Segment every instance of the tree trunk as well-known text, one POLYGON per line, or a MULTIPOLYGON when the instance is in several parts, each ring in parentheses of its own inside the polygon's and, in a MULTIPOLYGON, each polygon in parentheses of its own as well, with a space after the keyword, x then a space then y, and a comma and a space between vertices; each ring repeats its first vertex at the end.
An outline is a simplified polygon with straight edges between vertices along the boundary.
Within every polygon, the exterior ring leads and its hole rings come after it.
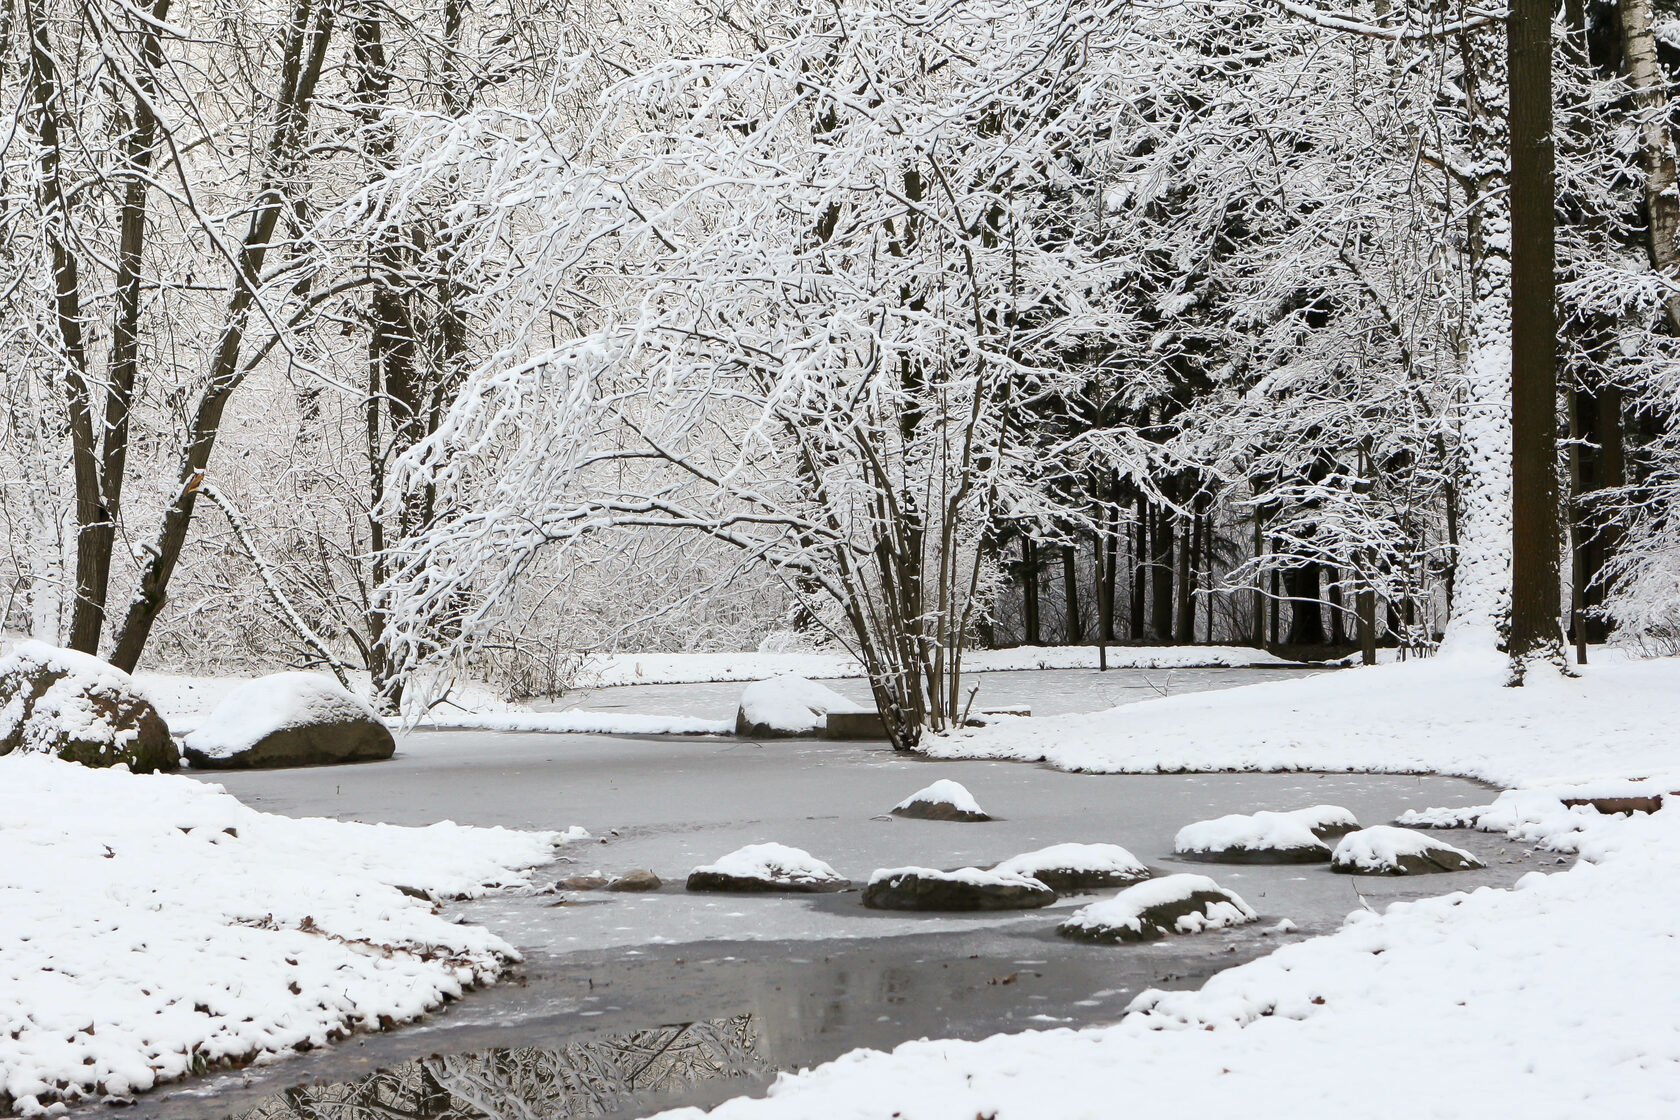
POLYGON ((1078 645, 1082 641, 1083 629, 1079 608, 1077 580, 1077 559, 1075 545, 1067 544, 1062 547, 1062 564, 1064 591, 1066 603, 1065 630, 1065 640, 1068 645, 1078 645))
POLYGON ((1558 532, 1554 183, 1551 96, 1551 6, 1548 0, 1513 0, 1508 17, 1511 241, 1512 425, 1512 588, 1509 651, 1518 675, 1524 662, 1540 657, 1561 661, 1558 532))
POLYGON ((1166 641, 1171 640, 1173 617, 1173 585, 1172 581, 1176 523, 1171 512, 1165 509, 1155 509, 1151 538, 1152 552, 1151 563, 1151 606, 1148 630, 1151 640, 1166 641))
POLYGON ((1291 607, 1291 621, 1287 644, 1314 646, 1325 644, 1320 584, 1321 564, 1310 562, 1288 570, 1285 576, 1291 607))
POLYGON ((1038 581, 1039 569, 1036 543, 1029 537, 1022 537, 1023 605, 1025 636, 1026 643, 1033 646, 1041 645, 1040 605, 1038 581))
POLYGON ((1140 493, 1135 500, 1135 512, 1130 534, 1131 547, 1130 552, 1130 608, 1129 631, 1132 641, 1142 641, 1145 636, 1148 570, 1150 511, 1144 497, 1140 493))
MULTIPOLYGON (((1670 108, 1667 78, 1659 62, 1653 30, 1653 0, 1618 0, 1617 5, 1622 42, 1622 59, 1639 133, 1639 158, 1642 172, 1647 226, 1646 248, 1653 268, 1672 281, 1680 281, 1680 190, 1669 126, 1670 108)), ((1674 295, 1664 303, 1671 330, 1680 335, 1680 295, 1674 295)), ((1518 46, 1512 38, 1513 60, 1518 46)), ((1521 9, 1513 7, 1513 17, 1521 9)))
POLYGON ((198 486, 202 482, 220 430, 221 418, 229 399, 247 374, 243 351, 245 331, 289 185, 301 165, 305 127, 331 35, 333 8, 327 4, 316 13, 313 0, 295 0, 287 31, 266 166, 230 284, 232 290, 213 355, 207 383, 199 397, 180 458, 178 488, 146 557, 136 592, 114 644, 110 662, 131 673, 137 665, 155 621, 166 600, 167 587, 184 546, 194 510, 198 486))

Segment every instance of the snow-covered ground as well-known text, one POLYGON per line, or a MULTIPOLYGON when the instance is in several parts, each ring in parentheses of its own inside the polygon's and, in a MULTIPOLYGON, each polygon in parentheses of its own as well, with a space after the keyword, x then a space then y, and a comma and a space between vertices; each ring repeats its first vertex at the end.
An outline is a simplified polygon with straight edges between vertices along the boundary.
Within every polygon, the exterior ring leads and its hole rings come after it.
POLYGON ((20 753, 0 758, 0 785, 7 803, 0 820, 0 1110, 32 1115, 62 1099, 123 1096, 207 1067, 318 1046, 348 1031, 410 1020, 469 988, 491 980, 517 955, 509 944, 480 926, 456 924, 416 895, 467 897, 526 882, 526 870, 553 860, 561 834, 441 825, 419 828, 278 817, 248 808, 215 786, 176 775, 135 775, 20 753))
MULTIPOLYGON (((579 689, 641 684, 669 684, 759 680, 783 673, 811 679, 833 679, 863 676, 861 664, 847 654, 738 652, 734 653, 643 653, 602 655, 585 664, 575 683, 579 689)), ((1165 647, 1111 646, 1107 652, 1108 667, 1157 669, 1195 667, 1285 666, 1292 663, 1260 649, 1235 646, 1187 646, 1165 647)), ((1047 669, 1095 669, 1101 656, 1096 646, 1037 647, 1024 646, 1000 650, 974 650, 964 654, 963 669, 969 673, 1047 669)))
POLYGON ((900 1116, 904 1120, 1113 1117, 1117 1089, 1146 1109, 1188 1116, 1305 1117, 1660 1117, 1680 1114, 1680 978, 1680 887, 1672 872, 1680 844, 1680 807, 1626 817, 1561 804, 1564 796, 1669 792, 1680 788, 1672 731, 1680 714, 1680 661, 1612 662, 1567 680, 1536 671, 1522 690, 1507 689, 1499 660, 1457 657, 1142 703, 1108 715, 1030 720, 953 735, 935 746, 946 757, 1043 759, 1058 767, 1110 772, 1192 769, 1442 771, 1515 787, 1478 812, 1435 815, 1440 820, 1470 819, 1582 858, 1564 875, 1528 875, 1512 890, 1487 889, 1354 912, 1341 929, 1220 974, 1196 992, 1145 991, 1115 1027, 998 1035, 980 1042, 921 1041, 886 1054, 862 1051, 777 1083, 767 1100, 736 1100, 710 1114, 719 1120, 900 1116))

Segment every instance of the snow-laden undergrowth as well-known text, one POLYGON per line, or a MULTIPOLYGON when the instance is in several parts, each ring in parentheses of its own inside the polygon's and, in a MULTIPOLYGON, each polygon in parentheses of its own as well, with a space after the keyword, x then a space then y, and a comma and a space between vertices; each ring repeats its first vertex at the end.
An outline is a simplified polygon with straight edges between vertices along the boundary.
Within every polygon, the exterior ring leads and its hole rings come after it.
POLYGON ((212 1065, 318 1046, 351 1030, 407 1021, 495 976, 518 954, 483 928, 455 923, 397 888, 439 897, 469 896, 526 882, 525 870, 552 860, 559 835, 466 827, 444 822, 423 829, 280 817, 251 810, 217 787, 178 777, 90 769, 43 756, 0 757, 6 807, 0 814, 0 1110, 34 1114, 55 1101, 128 1094, 212 1065))

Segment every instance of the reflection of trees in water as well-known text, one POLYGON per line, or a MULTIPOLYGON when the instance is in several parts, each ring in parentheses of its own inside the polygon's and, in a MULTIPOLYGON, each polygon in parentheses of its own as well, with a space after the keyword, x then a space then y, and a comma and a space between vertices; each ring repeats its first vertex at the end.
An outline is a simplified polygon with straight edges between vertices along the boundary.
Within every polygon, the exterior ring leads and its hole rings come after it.
POLYGON ((761 1067, 753 1015, 673 1025, 578 1043, 557 1049, 534 1047, 506 1048, 416 1060, 375 1073, 359 1081, 286 1090, 245 1114, 240 1120, 560 1120, 598 1115, 620 1109, 636 1099, 662 1095, 705 1081, 744 1075, 761 1067))

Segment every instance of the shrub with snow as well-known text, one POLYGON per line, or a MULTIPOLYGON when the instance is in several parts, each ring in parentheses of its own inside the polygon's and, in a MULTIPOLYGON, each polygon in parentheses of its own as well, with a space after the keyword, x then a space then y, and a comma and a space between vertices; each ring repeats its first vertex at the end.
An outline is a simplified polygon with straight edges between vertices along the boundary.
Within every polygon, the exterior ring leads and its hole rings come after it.
POLYGON ((991 820, 964 786, 952 780, 943 779, 933 783, 896 805, 891 811, 895 815, 908 818, 949 821, 975 822, 991 820))
POLYGON ((1315 832, 1313 826, 1320 818, 1315 809, 1291 813, 1262 811, 1252 814, 1232 814, 1187 825, 1176 834, 1174 843, 1175 853, 1200 860, 1231 863, 1299 863, 1328 861, 1331 850, 1315 832))
POLYGON ((994 866, 992 870, 1007 874, 1017 874, 1036 879, 1059 892, 1094 890, 1141 881, 1150 877, 1151 871, 1127 849, 1113 844, 1063 843, 1015 856, 994 866))
POLYGON ((1059 926, 1057 932, 1065 937, 1106 943, 1156 940, 1173 933, 1194 933, 1255 921, 1259 915, 1242 899, 1203 875, 1173 874, 1128 887, 1112 898, 1079 909, 1059 926))
POLYGON ((175 769, 180 758, 165 722, 131 676, 93 656, 31 640, 22 642, 0 662, 0 756, 19 751, 52 755, 89 766, 102 767, 123 763, 136 772, 175 769))
POLYGON ((742 693, 736 721, 736 734, 758 738, 805 735, 822 729, 828 712, 852 712, 860 710, 857 705, 831 689, 796 675, 780 675, 750 684, 742 693))
POLYGON ((1348 834, 1337 845, 1332 857, 1332 870, 1339 873, 1404 875, 1438 873, 1482 868, 1486 865, 1471 853, 1429 836, 1394 826, 1376 826, 1348 834))
POLYGON ((388 759, 396 749, 392 735, 369 704, 324 675, 306 672, 285 672, 248 681, 230 692, 202 725, 184 738, 185 755, 195 768, 246 768, 291 766, 388 759))
POLYGON ((792 891, 812 893, 839 891, 850 886, 850 881, 839 875, 832 867, 801 849, 775 843, 759 843, 742 847, 711 864, 694 868, 687 881, 687 889, 693 891, 792 891))

